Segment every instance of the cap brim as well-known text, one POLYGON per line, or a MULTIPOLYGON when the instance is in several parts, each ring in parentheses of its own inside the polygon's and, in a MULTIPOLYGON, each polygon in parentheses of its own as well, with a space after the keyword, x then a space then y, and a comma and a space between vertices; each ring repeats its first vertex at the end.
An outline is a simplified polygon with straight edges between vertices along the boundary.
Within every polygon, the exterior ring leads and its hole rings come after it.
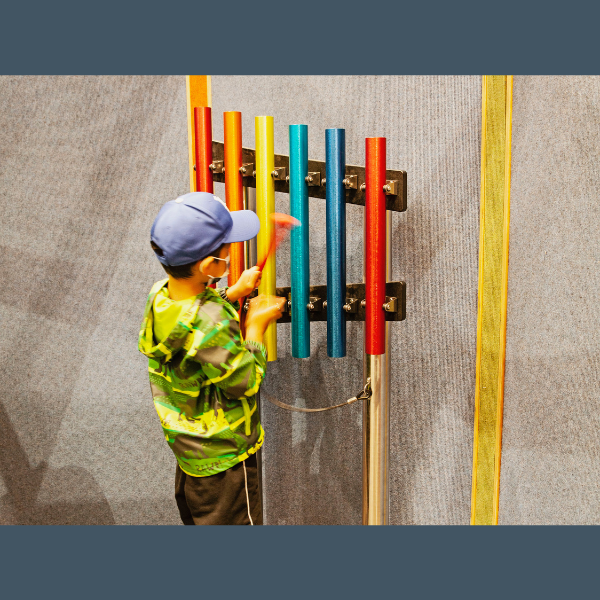
POLYGON ((242 210, 238 211, 233 211, 230 213, 233 223, 232 228, 222 243, 232 243, 246 241, 255 237, 258 233, 260 229, 260 222, 256 214, 250 210, 242 210))

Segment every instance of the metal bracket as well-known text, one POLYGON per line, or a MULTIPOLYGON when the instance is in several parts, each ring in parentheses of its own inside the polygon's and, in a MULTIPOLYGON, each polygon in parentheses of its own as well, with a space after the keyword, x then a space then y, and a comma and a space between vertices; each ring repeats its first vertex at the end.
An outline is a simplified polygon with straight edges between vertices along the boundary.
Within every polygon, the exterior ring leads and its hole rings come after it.
POLYGON ((224 163, 224 161, 220 160, 214 160, 209 166, 209 168, 212 172, 214 174, 221 174, 225 172, 224 163))
MULTIPOLYGON (((386 282, 385 297, 385 303, 382 307, 382 311, 385 316, 385 320, 390 322, 401 321, 406 318, 406 284, 402 281, 386 282)), ((366 317, 365 283, 347 284, 345 303, 342 308, 346 321, 364 321, 366 317)), ((327 285, 322 285, 310 286, 309 299, 307 309, 310 322, 327 321, 327 285)), ((291 323, 291 287, 276 288, 276 296, 288 298, 288 309, 277 322, 282 323, 291 323)))
POLYGON ((239 170, 239 172, 243 175, 241 176, 247 177, 254 176, 254 163, 243 163, 239 170))
POLYGON ((306 183, 310 186, 320 186, 321 184, 321 173, 319 172, 309 172, 306 178, 306 183))
POLYGON ((359 303, 358 299, 354 298, 348 298, 347 297, 346 302, 343 306, 343 310, 347 313, 354 314, 358 312, 359 303))
MULTIPOLYGON (((399 184, 398 180, 386 180, 386 184, 382 187, 385 195, 392 196, 397 196, 399 193, 399 184)), ((366 190, 366 183, 362 183, 360 187, 360 191, 365 192, 366 190)))
POLYGON ((384 192, 386 195, 390 195, 397 196, 399 192, 399 182, 396 180, 387 180, 385 185, 383 187, 384 192))
POLYGON ((309 302, 307 305, 307 309, 311 312, 321 312, 323 309, 323 299, 319 297, 315 296, 309 296, 309 302))
POLYGON ((398 312, 398 301, 397 297, 392 297, 386 296, 385 301, 386 299, 386 301, 383 306, 384 310, 387 312, 394 313, 398 312))
MULTIPOLYGON (((345 203, 364 206, 366 201, 364 181, 365 181, 365 166, 346 164, 344 172, 344 180, 348 178, 350 186, 344 183, 346 189, 345 198, 345 203), (356 176, 356 188, 353 180, 356 176)), ((407 208, 407 175, 406 171, 394 169, 386 169, 385 176, 385 182, 397 181, 397 194, 389 193, 385 194, 386 210, 397 212, 404 212, 407 208)), ((320 185, 307 185, 308 194, 310 198, 326 199, 326 166, 325 161, 318 161, 309 159, 307 172, 312 173, 320 172, 321 176, 320 185)), ((275 192, 289 193, 289 181, 286 176, 289 172, 289 156, 274 154, 274 165, 275 169, 283 168, 287 169, 284 175, 274 179, 275 192)), ((256 150, 249 148, 242 148, 242 164, 253 165, 245 175, 244 185, 250 187, 256 187, 255 173, 251 171, 256 169, 256 150)), ((224 142, 213 141, 212 148, 213 163, 224 158, 224 142)), ((213 172, 213 181, 224 183, 226 174, 213 172)))
POLYGON ((346 175, 345 180, 344 178, 343 182, 345 189, 357 189, 358 179, 357 175, 346 175))
POLYGON ((285 181, 286 179, 286 168, 284 167, 275 167, 273 171, 271 173, 272 178, 277 181, 285 181))

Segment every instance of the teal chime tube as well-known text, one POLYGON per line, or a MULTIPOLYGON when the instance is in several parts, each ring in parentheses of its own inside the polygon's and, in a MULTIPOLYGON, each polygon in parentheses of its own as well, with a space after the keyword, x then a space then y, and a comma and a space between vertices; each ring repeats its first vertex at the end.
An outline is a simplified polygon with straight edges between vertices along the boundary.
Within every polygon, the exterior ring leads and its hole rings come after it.
POLYGON ((296 358, 306 358, 310 356, 310 327, 307 306, 309 302, 309 254, 308 187, 306 179, 308 175, 308 126, 300 125, 289 125, 289 177, 290 215, 299 220, 300 225, 291 231, 291 288, 292 356, 296 358))
POLYGON ((326 129, 326 235, 327 257, 327 352, 329 357, 346 357, 346 322, 344 309, 346 292, 346 220, 345 187, 343 181, 345 177, 345 129, 326 129))

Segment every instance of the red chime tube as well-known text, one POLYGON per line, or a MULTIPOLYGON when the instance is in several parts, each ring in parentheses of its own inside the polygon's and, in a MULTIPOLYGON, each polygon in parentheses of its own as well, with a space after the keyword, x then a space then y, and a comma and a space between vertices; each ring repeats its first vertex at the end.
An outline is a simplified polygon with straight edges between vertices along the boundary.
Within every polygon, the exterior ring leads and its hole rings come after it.
POLYGON ((385 314, 383 306, 385 302, 386 274, 386 202, 384 188, 386 180, 386 138, 366 138, 366 167, 365 172, 366 194, 365 220, 366 236, 365 258, 366 286, 366 316, 365 349, 367 355, 378 355, 385 354, 385 314))
MULTIPOLYGON (((226 204, 231 211, 244 210, 242 174, 239 172, 242 165, 242 127, 241 112, 235 111, 224 112, 224 150, 225 184, 226 204)), ((236 284, 244 269, 244 242, 231 244, 230 251, 230 271, 228 279, 228 285, 236 284)))
POLYGON ((196 191, 213 193, 213 180, 212 173, 209 167, 212 163, 212 130, 211 107, 194 107, 194 123, 196 178, 196 191))

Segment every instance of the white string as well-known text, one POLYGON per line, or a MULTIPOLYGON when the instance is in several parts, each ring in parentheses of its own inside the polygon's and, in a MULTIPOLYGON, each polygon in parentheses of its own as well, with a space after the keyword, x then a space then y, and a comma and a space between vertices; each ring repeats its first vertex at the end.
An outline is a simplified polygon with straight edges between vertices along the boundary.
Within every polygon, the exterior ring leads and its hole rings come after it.
POLYGON ((247 507, 248 515, 250 520, 250 524, 253 526, 254 524, 251 516, 249 502, 249 495, 248 490, 247 475, 245 463, 245 461, 241 461, 243 462, 243 466, 245 479, 245 487, 247 502, 247 507))

